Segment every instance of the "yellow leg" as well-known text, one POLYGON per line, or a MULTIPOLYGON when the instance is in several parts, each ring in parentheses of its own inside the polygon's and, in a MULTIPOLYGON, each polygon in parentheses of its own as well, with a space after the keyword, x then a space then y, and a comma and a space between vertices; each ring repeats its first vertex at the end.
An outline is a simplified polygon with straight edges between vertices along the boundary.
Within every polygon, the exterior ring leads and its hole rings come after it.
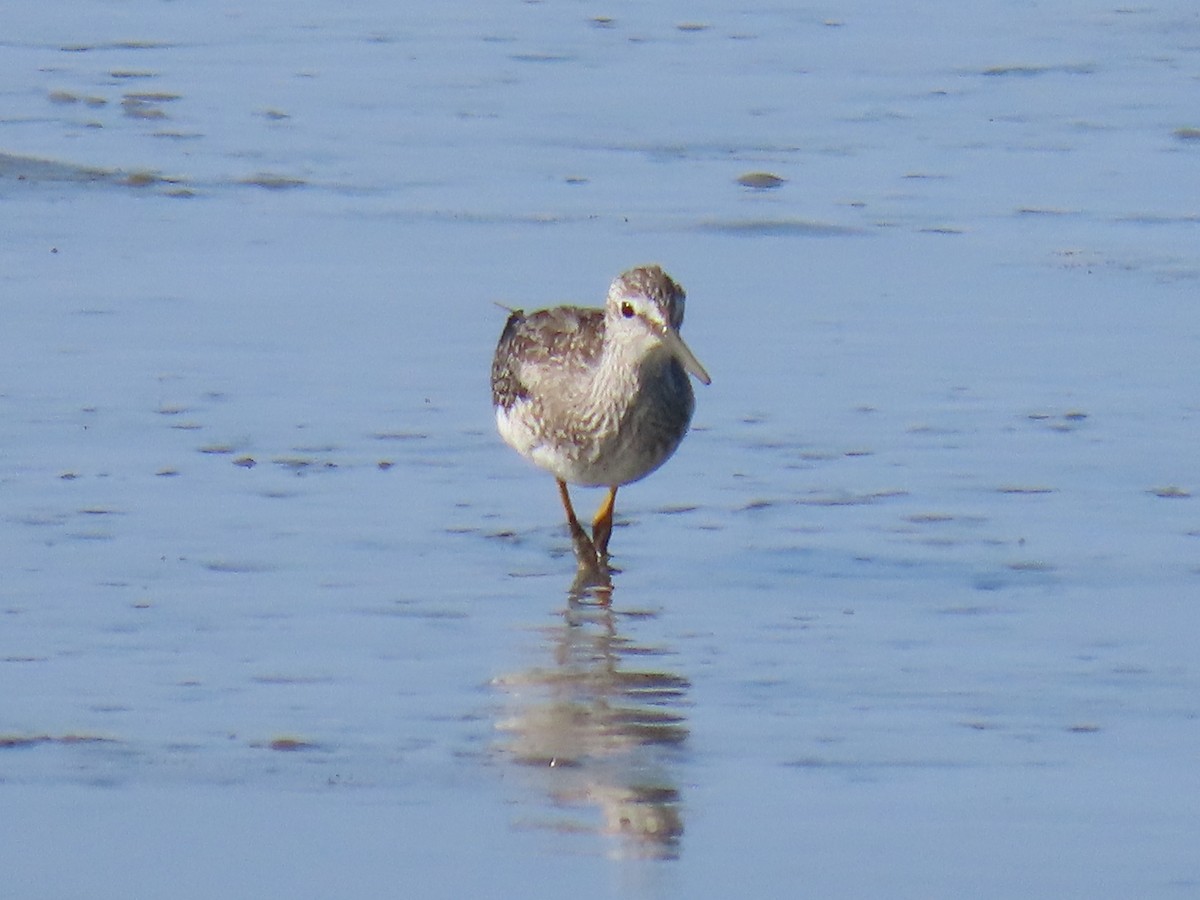
POLYGON ((569 527, 573 536, 578 533, 582 533, 582 529, 573 508, 566 483, 562 480, 556 479, 561 501, 565 510, 569 527))
POLYGON ((598 555, 605 556, 612 531, 614 507, 617 490, 617 486, 611 486, 605 500, 601 505, 593 520, 593 532, 592 539, 598 555))
POLYGON ((566 484, 562 480, 557 480, 561 500, 566 514, 575 554, 580 566, 580 573, 586 573, 587 578, 597 577, 597 564, 601 562, 602 552, 598 553, 595 545, 581 526, 574 511, 566 484))

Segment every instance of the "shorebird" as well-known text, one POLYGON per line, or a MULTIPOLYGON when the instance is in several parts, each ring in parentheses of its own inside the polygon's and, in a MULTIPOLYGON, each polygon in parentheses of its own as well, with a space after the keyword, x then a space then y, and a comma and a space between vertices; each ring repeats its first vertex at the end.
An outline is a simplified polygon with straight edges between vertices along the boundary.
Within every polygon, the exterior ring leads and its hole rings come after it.
POLYGON ((695 407, 689 373, 706 385, 711 382, 707 372, 678 334, 684 318, 685 292, 659 266, 643 266, 626 271, 612 282, 604 308, 560 306, 529 313, 512 311, 498 342, 491 370, 492 394, 500 436, 522 456, 554 475, 576 547, 583 545, 601 562, 606 561, 617 489, 655 471, 675 452, 687 430, 695 407), (609 488, 594 518, 590 540, 578 522, 566 484, 609 488))

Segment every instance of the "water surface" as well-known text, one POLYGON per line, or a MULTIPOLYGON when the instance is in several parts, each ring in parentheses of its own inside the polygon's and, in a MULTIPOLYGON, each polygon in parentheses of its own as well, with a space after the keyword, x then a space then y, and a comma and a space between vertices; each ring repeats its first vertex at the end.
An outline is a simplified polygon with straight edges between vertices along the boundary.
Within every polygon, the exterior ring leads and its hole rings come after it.
POLYGON ((1187 896, 1197 891, 1198 575, 1197 237, 1195 107, 1200 21, 1187 3, 1089 10, 1065 2, 1014 12, 1006 4, 739 10, 724 4, 443 6, 413 13, 383 4, 199 9, 142 1, 129 7, 10 15, 0 55, 0 288, 7 312, 0 340, 0 546, 8 574, 0 588, 0 863, 15 897, 512 896, 1187 896), (699 392, 693 432, 667 467, 619 495, 611 606, 572 590, 576 568, 552 482, 506 449, 493 432, 486 373, 506 306, 598 301, 619 270, 658 261, 689 290, 687 340, 715 379, 699 392))

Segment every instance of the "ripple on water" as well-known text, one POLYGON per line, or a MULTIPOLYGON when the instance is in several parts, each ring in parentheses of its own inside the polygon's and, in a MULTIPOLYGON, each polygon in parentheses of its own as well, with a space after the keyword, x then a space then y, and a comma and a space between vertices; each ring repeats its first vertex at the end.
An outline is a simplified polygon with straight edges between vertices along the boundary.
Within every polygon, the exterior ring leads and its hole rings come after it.
POLYGON ((794 218, 764 219, 716 219, 704 221, 695 226, 695 230, 706 233, 721 234, 733 236, 756 237, 772 236, 777 237, 834 237, 867 235, 867 230, 857 227, 816 220, 794 218))

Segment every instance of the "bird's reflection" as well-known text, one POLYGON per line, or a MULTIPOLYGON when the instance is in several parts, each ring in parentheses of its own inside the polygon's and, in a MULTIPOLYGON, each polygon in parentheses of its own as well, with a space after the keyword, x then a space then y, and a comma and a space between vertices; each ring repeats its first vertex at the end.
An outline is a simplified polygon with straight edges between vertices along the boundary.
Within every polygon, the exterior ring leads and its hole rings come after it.
POLYGON ((510 701, 509 717, 500 722, 502 753, 534 778, 533 790, 548 797, 556 811, 555 820, 545 824, 558 830, 599 832, 616 837, 619 855, 677 857, 684 826, 675 772, 688 735, 684 708, 689 681, 658 666, 670 650, 641 644, 621 631, 653 617, 653 613, 614 609, 612 572, 605 561, 577 543, 579 568, 561 613, 562 621, 544 630, 548 664, 495 679, 510 701), (598 822, 583 817, 599 812, 598 822))

